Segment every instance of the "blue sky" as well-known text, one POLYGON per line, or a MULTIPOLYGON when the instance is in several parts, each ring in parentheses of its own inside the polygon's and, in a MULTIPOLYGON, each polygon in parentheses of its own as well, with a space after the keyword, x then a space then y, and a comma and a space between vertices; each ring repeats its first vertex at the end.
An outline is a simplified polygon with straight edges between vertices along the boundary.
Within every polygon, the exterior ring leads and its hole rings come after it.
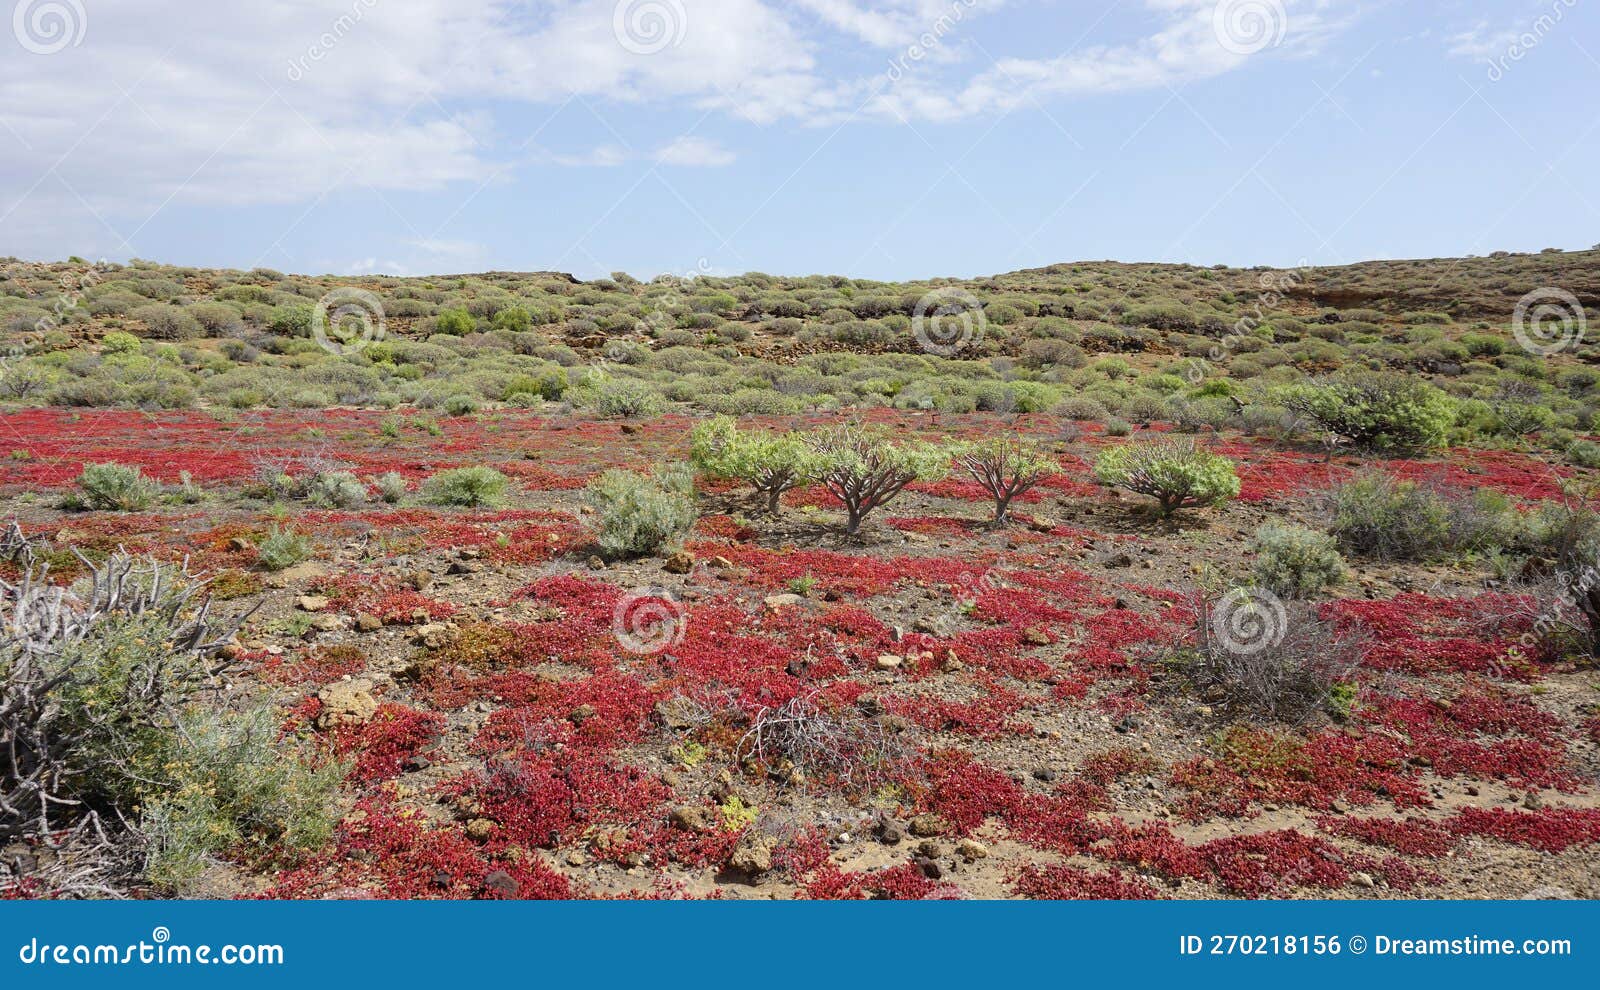
POLYGON ((0 252, 32 258, 97 257, 308 272, 420 274, 505 269, 609 273, 833 273, 886 279, 985 274, 1080 259, 1281 265, 1588 247, 1600 239, 1600 113, 1600 12, 1582 0, 1410 3, 1279 0, 1125 0, 1116 4, 1029 0, 589 0, 521 4, 436 0, 276 0, 228 9, 192 0, 16 0, 10 37, 0 39, 0 252))

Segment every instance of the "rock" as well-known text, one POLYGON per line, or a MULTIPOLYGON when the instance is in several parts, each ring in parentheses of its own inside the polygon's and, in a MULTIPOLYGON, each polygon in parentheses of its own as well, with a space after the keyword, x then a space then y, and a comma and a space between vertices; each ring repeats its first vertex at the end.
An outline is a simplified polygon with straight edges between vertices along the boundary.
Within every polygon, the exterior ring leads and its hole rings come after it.
POLYGON ((311 620, 310 627, 315 630, 324 632, 335 631, 344 627, 344 620, 338 615, 319 615, 311 620))
POLYGON ((488 875, 484 881, 485 887, 506 897, 516 897, 519 889, 517 882, 505 870, 496 870, 488 875))
POLYGON ((956 854, 968 863, 987 858, 989 854, 987 847, 978 841, 968 838, 960 841, 955 848, 956 854))
POLYGON ((1057 525, 1055 520, 1045 517, 1034 517, 1027 522, 1027 528, 1036 532, 1047 533, 1053 531, 1057 525))
POLYGON ((355 628, 361 632, 372 632, 381 629, 383 624, 380 618, 369 613, 359 613, 355 620, 355 628))
POLYGON ((887 845, 897 845, 905 839, 905 828, 898 822, 885 816, 879 819, 875 827, 874 833, 880 842, 887 845))
POLYGON ((908 828, 912 835, 920 837, 934 837, 943 835, 951 829, 949 823, 939 815, 927 811, 914 817, 908 822, 908 828))
POLYGON ((1536 811, 1540 810, 1544 807, 1544 803, 1540 795, 1535 792, 1530 791, 1524 798, 1522 803, 1524 808, 1532 811, 1536 811))
POLYGON ((875 665, 880 670, 898 670, 902 665, 904 661, 902 657, 891 654, 882 654, 877 657, 875 665))
POLYGON ((1356 871, 1351 874, 1351 882, 1357 887, 1365 889, 1373 889, 1376 885, 1372 876, 1364 872, 1356 871))
POLYGON ((1049 645, 1051 641, 1047 633, 1040 629, 1035 627, 1026 629, 1023 634, 1023 640, 1027 643, 1034 646, 1042 646, 1049 645))
POLYGON ((296 605, 300 610, 313 613, 323 611, 329 607, 331 601, 328 597, 320 595, 302 595, 296 599, 296 605))
POLYGON ((316 720, 317 728, 325 730, 330 728, 363 724, 375 714, 377 703, 371 693, 373 685, 367 680, 336 681, 318 692, 317 697, 322 706, 316 720))
POLYGON ((449 627, 442 623, 427 623, 417 628, 412 637, 412 642, 433 649, 443 646, 449 637, 449 627))
POLYGON ((581 727, 587 721, 593 718, 597 714, 595 708, 589 704, 581 704, 572 710, 567 716, 567 720, 575 726, 581 727))
POLYGON ((667 557, 663 564, 663 568, 667 573, 683 575, 691 572, 695 562, 694 557, 686 551, 679 550, 667 557))
POLYGON ((943 846, 935 840, 931 839, 925 839, 918 843, 915 848, 918 855, 932 859, 937 859, 943 856, 945 851, 943 846))
POLYGON ((568 865, 574 867, 579 867, 587 864, 587 858, 581 851, 573 850, 566 855, 565 859, 568 865))
POLYGON ((255 548, 255 544, 247 538, 242 536, 232 538, 228 543, 228 550, 235 552, 246 552, 255 548))
POLYGON ((451 575, 464 575, 477 573, 482 570, 482 566, 476 562, 459 560, 453 561, 446 567, 446 574, 451 575))
POLYGON ((738 844, 730 857, 728 864, 731 868, 752 877, 757 877, 770 871, 773 865, 772 854, 774 846, 773 840, 763 835, 747 834, 738 844))
POLYGON ((427 590, 434 583, 434 576, 432 572, 425 569, 419 569, 407 575, 406 582, 415 590, 419 592, 427 590))
POLYGON ((1040 767, 1032 771, 1032 775, 1034 779, 1044 782, 1051 782, 1055 780, 1057 775, 1052 769, 1045 767, 1040 767))
POLYGON ((667 729, 677 731, 691 729, 699 724, 701 710, 698 705, 681 696, 658 701, 654 708, 654 714, 657 721, 667 729))
POLYGON ((926 878, 936 880, 942 878, 944 873, 943 867, 936 860, 923 856, 916 856, 914 861, 926 878))
POLYGON ((732 561, 724 556, 719 555, 711 557, 708 564, 715 569, 722 570, 730 569, 734 566, 732 561))
POLYGON ((764 608, 774 611, 782 608, 795 606, 804 604, 807 599, 803 596, 793 593, 780 593, 765 597, 763 601, 764 608))
POLYGON ((702 806, 681 806, 673 809, 669 814, 669 822, 677 829, 698 834, 707 834, 716 828, 716 818, 712 809, 702 806))
POLYGON ((1132 556, 1126 553, 1122 553, 1114 556, 1105 561, 1104 565, 1108 568, 1127 568, 1132 566, 1134 562, 1132 556))
POLYGON ((956 655, 953 651, 947 651, 944 659, 940 665, 940 671, 947 673, 959 672, 964 669, 964 664, 956 655))
POLYGON ((604 560, 597 555, 591 555, 587 563, 590 569, 595 570, 605 570, 607 565, 604 560))
POLYGON ((466 823, 465 832, 470 839, 480 842, 487 841, 492 834, 495 824, 492 820, 481 817, 476 817, 471 819, 466 823))

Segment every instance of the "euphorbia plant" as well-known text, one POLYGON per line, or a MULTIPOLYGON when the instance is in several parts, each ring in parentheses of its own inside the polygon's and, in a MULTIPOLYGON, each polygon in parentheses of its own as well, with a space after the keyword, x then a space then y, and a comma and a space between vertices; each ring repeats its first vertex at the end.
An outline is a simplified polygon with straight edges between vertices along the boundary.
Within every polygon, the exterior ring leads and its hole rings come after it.
POLYGON ((732 417, 720 416, 696 427, 691 434, 691 459, 698 468, 710 475, 743 481, 751 485, 757 494, 765 496, 768 514, 778 516, 781 496, 792 489, 815 481, 822 459, 795 433, 779 435, 765 432, 740 431, 732 417))
POLYGON ((994 500, 994 525, 1002 525, 1008 521, 1009 506, 1013 499, 1031 489, 1043 478, 1057 469, 1057 464, 1033 443, 1020 436, 1011 435, 964 443, 955 449, 955 463, 976 481, 994 500))
POLYGON ((869 512, 895 498, 911 481, 936 481, 948 473, 951 453, 948 447, 924 442, 894 442, 883 432, 851 423, 808 436, 805 443, 819 456, 818 478, 844 505, 846 512, 846 532, 854 536, 869 512))
POLYGON ((1237 496, 1240 490, 1240 481, 1232 461, 1199 448, 1191 439, 1162 439, 1133 442, 1102 452, 1094 463, 1094 473, 1102 482, 1155 498, 1164 518, 1181 508, 1215 505, 1237 496))

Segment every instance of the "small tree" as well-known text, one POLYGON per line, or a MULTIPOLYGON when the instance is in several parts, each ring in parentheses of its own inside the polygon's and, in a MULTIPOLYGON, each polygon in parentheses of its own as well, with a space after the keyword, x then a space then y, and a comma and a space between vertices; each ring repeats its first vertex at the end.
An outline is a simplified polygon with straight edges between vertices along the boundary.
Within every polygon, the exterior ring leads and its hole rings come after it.
POLYGON ((765 495, 767 512, 775 517, 779 514, 781 497, 785 492, 815 480, 821 459, 795 432, 783 435, 740 431, 732 417, 720 416, 696 426, 691 435, 691 459, 698 468, 715 477, 735 479, 748 483, 758 495, 765 495))
POLYGON ((855 536, 868 513, 894 498, 910 483, 917 480, 938 480, 949 471, 950 451, 942 446, 918 442, 894 443, 882 432, 855 425, 844 425, 807 437, 806 443, 819 457, 817 477, 844 504, 847 516, 846 532, 855 536))
POLYGON ((1100 453, 1093 470, 1102 482, 1155 498, 1165 518, 1181 508, 1216 505, 1238 495, 1241 485, 1232 460, 1199 449, 1191 439, 1162 439, 1129 443, 1100 453))
POLYGON ((1423 448, 1441 445, 1455 418, 1455 404, 1444 392, 1409 375, 1386 372, 1353 371, 1345 374, 1289 385, 1278 391, 1276 398, 1292 412, 1308 417, 1331 434, 1345 438, 1356 445, 1373 448, 1423 448))
POLYGON ((993 522, 997 526, 1008 522, 1009 506, 1013 499, 1031 489, 1042 479, 1056 470, 1058 465, 1036 445, 1022 437, 1013 435, 962 444, 955 451, 955 463, 976 481, 992 497, 995 507, 993 522))

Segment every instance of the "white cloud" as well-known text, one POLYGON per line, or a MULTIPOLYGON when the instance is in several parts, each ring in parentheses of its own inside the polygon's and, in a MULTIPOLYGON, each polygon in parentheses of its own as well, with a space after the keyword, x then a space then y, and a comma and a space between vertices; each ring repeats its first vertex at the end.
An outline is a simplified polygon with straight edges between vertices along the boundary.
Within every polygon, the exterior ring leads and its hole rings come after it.
MULTIPOLYGON (((10 47, 0 60, 0 222, 7 234, 6 252, 126 255, 137 251, 138 233, 154 214, 172 204, 308 204, 345 190, 418 191, 460 184, 467 192, 530 162, 601 168, 644 156, 666 165, 727 165, 735 152, 705 138, 682 137, 646 153, 613 142, 578 154, 531 150, 500 134, 488 109, 524 104, 555 108, 577 98, 597 114, 623 105, 684 106, 723 115, 736 124, 945 121, 999 113, 1038 101, 1182 83, 1230 71, 1246 60, 1216 43, 1211 0, 1144 0, 1154 30, 1127 42, 1081 48, 1055 59, 1023 58, 1002 50, 981 61, 960 40, 998 0, 685 0, 655 5, 668 19, 655 25, 616 19, 617 0, 560 0, 527 8, 510 0, 298 0, 222 6, 199 0, 146 0, 139 4, 92 4, 82 44, 45 56, 10 47), (911 62, 897 80, 863 72, 942 23, 939 51, 911 62)), ((1289 0, 1285 49, 1306 48, 1335 27, 1328 0, 1289 0)))
POLYGON ((661 164, 675 166, 701 166, 712 167, 730 165, 737 156, 714 141, 696 136, 684 136, 673 140, 655 152, 654 159, 661 164))

